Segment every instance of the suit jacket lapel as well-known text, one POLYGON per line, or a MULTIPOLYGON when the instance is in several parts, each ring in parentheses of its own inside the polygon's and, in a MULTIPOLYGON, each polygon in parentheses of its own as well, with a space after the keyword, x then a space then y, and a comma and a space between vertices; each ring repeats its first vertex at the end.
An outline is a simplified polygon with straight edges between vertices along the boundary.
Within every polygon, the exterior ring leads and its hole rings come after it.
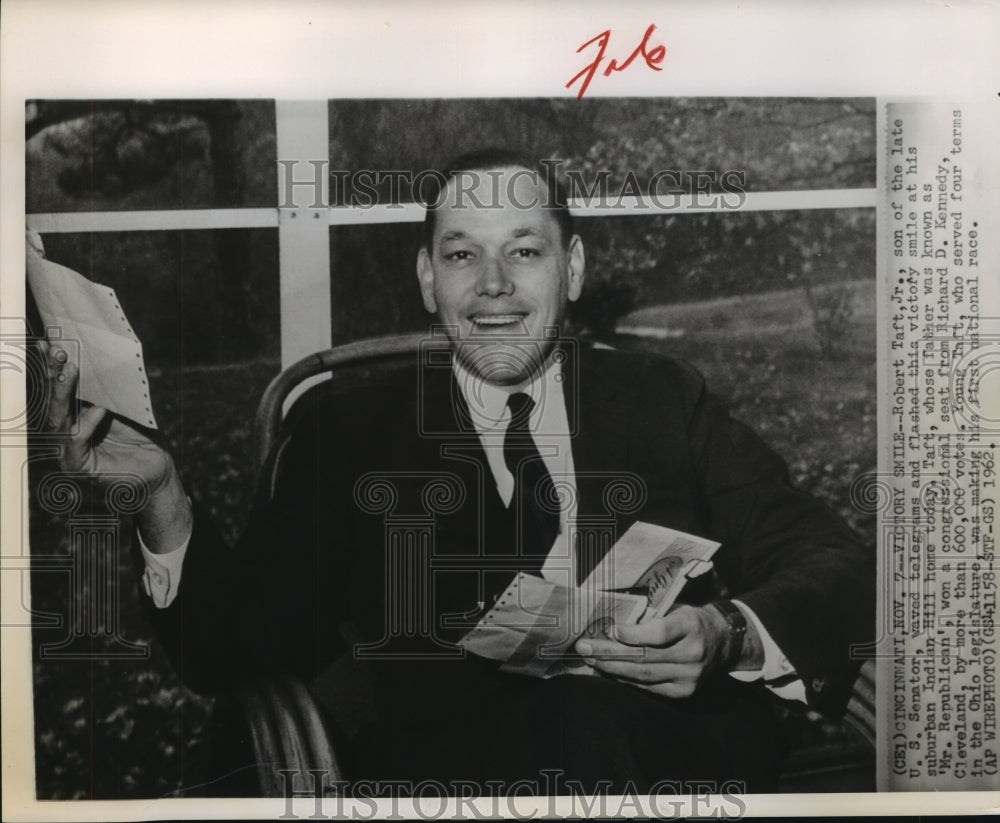
POLYGON ((418 401, 422 406, 418 411, 420 435, 429 465, 457 476, 463 487, 466 503, 448 514, 437 518, 440 540, 437 546, 446 553, 475 553, 475 546, 484 546, 483 507, 476 503, 488 495, 497 495, 486 456, 465 400, 450 365, 423 368, 418 401))
MULTIPOLYGON (((610 529, 615 539, 623 532, 625 518, 616 511, 614 496, 608 490, 626 474, 629 466, 628 413, 621 388, 612 377, 594 367, 592 358, 575 346, 564 346, 563 386, 572 444, 577 490, 577 506, 574 513, 580 527, 610 529)), ((422 405, 419 415, 422 436, 441 457, 440 463, 445 470, 458 473, 465 483, 468 495, 496 495, 496 490, 485 454, 465 402, 451 369, 451 367, 424 368, 418 400, 422 405)), ((479 531, 479 506, 463 506, 457 519, 444 518, 441 524, 448 533, 453 529, 479 531)), ((579 583, 591 570, 602 555, 589 552, 580 556, 579 583)))

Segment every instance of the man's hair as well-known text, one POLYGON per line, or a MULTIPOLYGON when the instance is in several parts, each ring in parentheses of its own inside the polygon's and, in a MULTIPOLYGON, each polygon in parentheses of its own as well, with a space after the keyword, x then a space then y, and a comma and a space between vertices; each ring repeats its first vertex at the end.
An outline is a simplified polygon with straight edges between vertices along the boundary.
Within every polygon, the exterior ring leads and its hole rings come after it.
POLYGON ((423 229, 423 245, 430 252, 433 248, 433 241, 436 224, 436 211, 443 204, 448 183, 462 174, 489 171, 511 167, 522 168, 536 174, 545 187, 546 195, 540 207, 550 211, 557 223, 563 247, 567 247, 574 233, 574 223, 569 209, 568 196, 564 187, 557 179, 553 168, 509 149, 489 147, 463 154, 448 164, 443 172, 432 176, 431 196, 425 199, 426 212, 423 229))

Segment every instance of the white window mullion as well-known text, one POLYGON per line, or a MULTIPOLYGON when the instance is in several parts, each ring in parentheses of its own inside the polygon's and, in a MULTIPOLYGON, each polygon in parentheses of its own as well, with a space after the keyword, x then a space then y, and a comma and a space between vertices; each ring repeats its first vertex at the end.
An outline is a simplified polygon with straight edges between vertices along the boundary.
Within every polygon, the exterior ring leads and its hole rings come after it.
POLYGON ((276 105, 276 140, 278 160, 287 163, 278 170, 278 213, 281 343, 281 358, 283 367, 331 344, 331 300, 327 173, 329 156, 328 117, 327 101, 278 101, 276 105), (289 190, 289 181, 283 178, 289 169, 293 174, 292 181, 304 181, 306 185, 295 185, 289 190), (316 198, 313 183, 318 184, 320 197, 316 198), (290 167, 286 161, 296 161, 290 167))
POLYGON ((242 209, 211 209, 78 212, 28 214, 25 219, 28 229, 42 234, 67 233, 198 230, 221 229, 269 228, 278 226, 278 213, 276 208, 246 208, 242 209))

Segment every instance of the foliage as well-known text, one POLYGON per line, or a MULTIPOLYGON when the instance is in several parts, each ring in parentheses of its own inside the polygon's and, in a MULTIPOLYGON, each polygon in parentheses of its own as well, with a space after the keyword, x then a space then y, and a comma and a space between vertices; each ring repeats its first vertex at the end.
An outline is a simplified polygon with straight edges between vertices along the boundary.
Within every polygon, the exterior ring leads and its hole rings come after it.
POLYGON ((638 300, 637 288, 634 282, 626 277, 617 277, 613 279, 609 277, 593 281, 587 288, 586 296, 581 298, 580 302, 571 307, 571 320, 575 327, 599 339, 609 338, 615 331, 619 320, 635 308, 638 300))
MULTIPOLYGON (((725 171, 742 173, 747 191, 874 186, 874 101, 870 99, 652 98, 462 100, 333 100, 329 105, 331 173, 439 169, 454 155, 485 145, 505 145, 531 156, 560 160, 560 174, 580 174, 588 189, 604 173, 611 196, 633 175, 643 192, 659 170, 680 171, 683 189, 701 172, 715 174, 714 192, 725 171)), ((277 205, 274 112, 270 101, 188 101, 34 101, 29 104, 27 159, 28 211, 277 205)), ((800 283, 864 278, 873 270, 874 230, 871 209, 790 213, 744 212, 657 215, 578 220, 588 253, 588 280, 576 320, 582 327, 609 331, 632 306, 775 289, 800 283)), ((142 268, 106 247, 92 250, 90 237, 80 237, 66 257, 51 256, 104 282, 131 280, 130 318, 155 333, 143 341, 166 362, 227 362, 277 351, 277 242, 271 229, 272 239, 248 243, 241 232, 213 231, 208 243, 187 232, 182 240, 166 242, 152 234, 124 241, 142 268), (180 317, 177 298, 168 291, 180 279, 206 297, 201 305, 185 305, 180 317)), ((331 230, 333 338, 339 340, 419 328, 428 322, 415 299, 413 272, 418 235, 414 224, 338 227, 331 230)), ((381 202, 413 199, 413 191, 394 192, 387 181, 377 188, 381 202)), ((330 186, 334 205, 362 192, 348 184, 330 186)))
MULTIPOLYGON (((130 798, 209 793, 214 789, 200 785, 218 774, 212 730, 214 700, 197 695, 182 685, 157 642, 140 604, 133 556, 123 547, 116 581, 122 637, 149 648, 147 659, 66 660, 41 658, 40 645, 63 639, 71 606, 66 599, 70 583, 66 574, 37 573, 32 576, 32 605, 36 612, 62 616, 63 626, 43 627, 41 623, 32 631, 37 793, 43 799, 130 798)), ((276 361, 257 361, 242 365, 149 370, 151 390, 166 443, 177 462, 188 492, 207 510, 225 538, 232 542, 242 530, 253 490, 250 422, 262 391, 280 367, 276 361)), ((37 495, 31 494, 31 542, 34 557, 66 554, 69 523, 65 518, 46 517, 38 508, 37 495)), ((31 463, 33 486, 53 466, 50 462, 31 463)), ((108 637, 96 638, 93 651, 108 650, 108 637)), ((128 531, 124 531, 121 546, 128 547, 128 531)))
POLYGON ((47 136, 47 145, 58 155, 67 161, 57 174, 56 179, 62 192, 72 198, 88 199, 95 194, 116 197, 130 193, 141 187, 158 183, 179 163, 202 160, 207 156, 207 136, 202 122, 197 118, 177 112, 158 113, 148 110, 128 108, 120 110, 102 111, 87 119, 76 121, 75 127, 55 128, 47 136), (86 164, 79 161, 83 158, 89 159, 86 164))
MULTIPOLYGON (((578 100, 444 100, 332 101, 330 108, 331 157, 338 170, 435 169, 456 155, 483 145, 505 145, 529 156, 560 160, 560 174, 579 174, 588 191, 603 173, 612 199, 632 174, 644 193, 658 171, 681 171, 682 188, 693 184, 696 171, 714 174, 717 182, 727 170, 742 173, 747 191, 865 187, 875 185, 874 100, 714 98, 596 99, 578 100)), ((808 274, 815 283, 866 277, 874 271, 874 217, 871 209, 803 212, 670 213, 577 220, 588 255, 587 282, 573 319, 584 328, 610 330, 632 306, 770 290, 798 284, 808 274)), ((344 295, 372 306, 377 324, 398 318, 397 330, 419 327, 423 319, 407 310, 414 298, 411 276, 416 235, 381 228, 380 242, 358 243, 356 229, 335 229, 330 236, 336 259, 353 272, 364 272, 376 286, 344 295)), ((341 301, 334 300, 335 330, 358 325, 341 301)), ((358 192, 349 188, 340 190, 341 203, 358 192)), ((382 202, 390 202, 389 183, 381 187, 382 202)))
POLYGON ((638 306, 710 299, 732 295, 760 293, 807 283, 812 285, 861 279, 874 275, 874 213, 866 209, 845 209, 832 212, 817 211, 751 212, 685 215, 625 217, 580 221, 588 258, 588 276, 593 286, 607 280, 628 280, 636 287, 638 306))
POLYGON ((842 355, 845 338, 850 328, 854 310, 853 293, 848 284, 840 283, 832 285, 820 291, 806 283, 803 288, 813 319, 813 326, 819 347, 821 356, 829 360, 842 355))
POLYGON ((29 101, 26 125, 26 208, 27 212, 268 206, 275 203, 277 189, 274 107, 270 101, 182 100, 139 101, 129 100, 29 101))
POLYGON ((875 283, 870 281, 846 284, 855 308, 839 347, 840 356, 829 360, 817 359, 813 327, 802 289, 642 309, 628 317, 629 324, 672 331, 667 340, 620 335, 612 340, 618 347, 655 350, 690 361, 705 375, 710 389, 728 401, 734 417, 743 421, 788 461, 792 482, 827 502, 870 545, 875 546, 875 514, 857 509, 850 500, 849 486, 858 475, 875 468, 877 455, 875 376, 875 283))
MULTIPOLYGON (((273 204, 276 196, 274 105, 263 101, 186 100, 176 101, 103 101, 34 101, 28 105, 26 158, 27 212, 230 207, 273 204)), ((224 362, 266 352, 276 339, 276 328, 257 321, 261 294, 276 288, 276 267, 264 268, 240 232, 218 230, 201 233, 197 257, 182 246, 165 251, 158 234, 132 235, 126 241, 135 256, 120 266, 124 269, 146 257, 145 269, 130 278, 140 328, 153 322, 200 327, 196 345, 170 334, 144 340, 176 363, 185 351, 202 362, 224 362), (189 314, 164 316, 164 307, 175 305, 183 268, 155 287, 149 287, 164 266, 160 259, 165 255, 190 269, 201 268, 219 291, 189 314)), ((50 253, 50 258, 84 273, 96 269, 101 281, 114 286, 122 269, 107 269, 117 255, 112 251, 97 255, 93 236, 78 237, 75 253, 65 258, 50 253)))
POLYGON ((254 356, 277 357, 279 353, 279 292, 276 274, 278 262, 277 232, 270 229, 239 229, 212 231, 168 231, 84 234, 46 234, 43 238, 47 257, 115 290, 135 332, 141 340, 146 361, 156 367, 228 362, 254 356), (239 247, 246 260, 237 283, 232 282, 218 262, 219 249, 239 247))

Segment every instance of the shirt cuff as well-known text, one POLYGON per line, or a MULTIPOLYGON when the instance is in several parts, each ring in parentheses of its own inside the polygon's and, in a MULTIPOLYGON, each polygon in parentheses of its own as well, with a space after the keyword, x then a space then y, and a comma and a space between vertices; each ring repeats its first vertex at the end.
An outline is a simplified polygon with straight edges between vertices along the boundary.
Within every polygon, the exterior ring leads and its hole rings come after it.
POLYGON ((190 533, 178 548, 165 553, 157 554, 150 551, 143 541, 141 533, 136 529, 140 549, 144 560, 145 568, 142 578, 143 588, 157 608, 164 609, 170 606, 175 599, 180 581, 183 561, 191 538, 190 533))
POLYGON ((790 662, 750 607, 737 600, 732 600, 738 606, 756 630, 762 644, 764 659, 762 668, 755 670, 729 672, 732 677, 745 682, 763 680, 768 688, 779 696, 785 699, 807 702, 805 686, 790 662))

